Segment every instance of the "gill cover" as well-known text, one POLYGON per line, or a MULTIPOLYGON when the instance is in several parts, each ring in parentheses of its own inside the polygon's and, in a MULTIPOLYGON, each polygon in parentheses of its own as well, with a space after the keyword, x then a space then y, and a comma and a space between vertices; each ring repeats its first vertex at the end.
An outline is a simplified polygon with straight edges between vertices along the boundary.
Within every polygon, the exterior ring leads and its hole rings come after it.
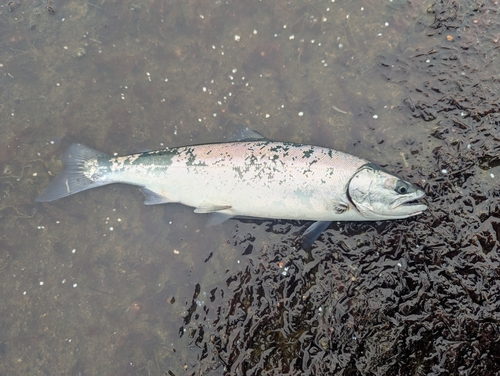
POLYGON ((373 165, 366 165, 361 168, 354 174, 349 183, 347 191, 349 199, 358 211, 368 220, 375 220, 398 219, 405 218, 419 214, 426 210, 428 206, 411 202, 421 198, 425 195, 423 191, 417 188, 412 184, 384 171, 378 167, 373 165))

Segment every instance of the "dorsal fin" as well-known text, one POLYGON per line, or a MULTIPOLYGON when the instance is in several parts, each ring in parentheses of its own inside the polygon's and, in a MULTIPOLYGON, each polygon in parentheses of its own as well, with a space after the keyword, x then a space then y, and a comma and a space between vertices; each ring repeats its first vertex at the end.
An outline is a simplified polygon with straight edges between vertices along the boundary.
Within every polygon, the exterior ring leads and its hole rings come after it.
POLYGON ((268 139, 264 137, 264 136, 257 132, 247 127, 244 128, 238 131, 233 135, 227 138, 227 141, 231 142, 234 141, 254 141, 261 140, 263 141, 268 139))

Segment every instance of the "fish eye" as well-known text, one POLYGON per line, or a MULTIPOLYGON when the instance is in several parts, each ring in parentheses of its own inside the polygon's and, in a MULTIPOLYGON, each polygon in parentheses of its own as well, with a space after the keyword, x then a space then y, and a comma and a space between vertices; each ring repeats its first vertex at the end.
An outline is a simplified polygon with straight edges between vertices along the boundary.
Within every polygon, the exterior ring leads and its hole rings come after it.
POLYGON ((400 194, 407 194, 409 191, 408 185, 401 181, 398 181, 398 182, 396 185, 395 191, 400 194))

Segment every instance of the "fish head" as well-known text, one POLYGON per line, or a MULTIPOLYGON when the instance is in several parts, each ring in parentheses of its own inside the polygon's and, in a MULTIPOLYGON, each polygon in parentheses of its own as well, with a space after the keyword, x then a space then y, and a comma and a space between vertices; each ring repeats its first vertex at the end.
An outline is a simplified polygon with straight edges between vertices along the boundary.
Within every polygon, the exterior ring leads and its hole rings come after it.
POLYGON ((355 207, 366 220, 376 220, 401 219, 420 214, 427 209, 426 205, 420 204, 415 201, 421 198, 426 194, 421 190, 410 183, 395 176, 383 170, 377 166, 369 164, 362 167, 355 173, 348 184, 347 193, 350 200, 355 207))

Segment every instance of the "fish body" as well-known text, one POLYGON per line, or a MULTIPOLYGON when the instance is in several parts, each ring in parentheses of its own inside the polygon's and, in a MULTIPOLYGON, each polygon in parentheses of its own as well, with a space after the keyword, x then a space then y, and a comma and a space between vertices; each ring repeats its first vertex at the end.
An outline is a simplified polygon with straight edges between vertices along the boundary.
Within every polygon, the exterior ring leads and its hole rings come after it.
POLYGON ((245 217, 321 221, 321 229, 332 221, 359 221, 404 218, 420 214, 427 206, 409 203, 425 195, 422 191, 410 184, 384 171, 368 161, 345 153, 322 147, 284 142, 277 142, 254 136, 254 138, 239 141, 178 147, 117 157, 112 157, 79 144, 73 144, 62 157, 66 169, 57 176, 36 200, 40 202, 51 201, 89 189, 113 183, 121 183, 139 186, 145 195, 145 204, 178 203, 193 207, 195 212, 211 214, 209 223, 216 224, 233 217, 245 217))

